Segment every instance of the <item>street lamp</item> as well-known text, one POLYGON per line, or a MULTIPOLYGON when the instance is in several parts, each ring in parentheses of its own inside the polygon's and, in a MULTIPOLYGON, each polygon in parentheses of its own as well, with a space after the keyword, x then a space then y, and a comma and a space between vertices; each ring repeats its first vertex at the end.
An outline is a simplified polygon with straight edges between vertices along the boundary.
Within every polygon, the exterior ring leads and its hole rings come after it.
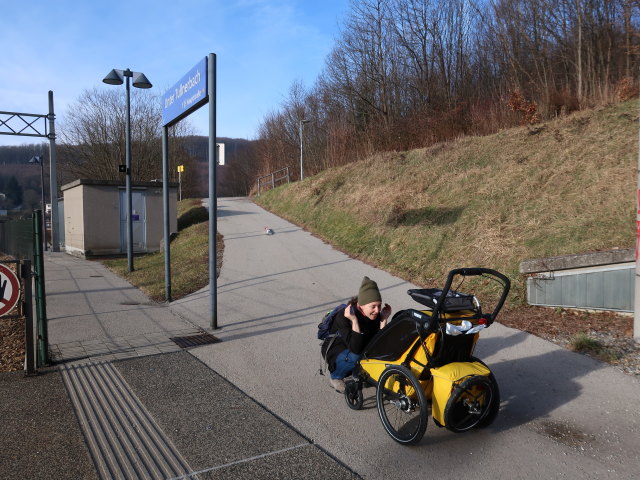
POLYGON ((46 250, 46 226, 45 217, 46 207, 45 203, 44 180, 44 172, 43 157, 39 155, 36 155, 29 160, 28 163, 33 164, 39 164, 41 168, 41 192, 42 214, 42 231, 43 251, 46 250))
POLYGON ((300 147, 300 180, 303 180, 304 176, 303 171, 303 124, 309 123, 312 121, 308 119, 301 119, 299 122, 300 147))
POLYGON ((133 87, 147 89, 153 86, 143 73, 139 72, 133 72, 129 69, 123 70, 112 69, 109 73, 103 80, 104 83, 112 85, 122 85, 126 77, 126 127, 125 138, 126 146, 125 150, 126 154, 126 199, 127 221, 127 246, 128 272, 134 271, 133 258, 133 235, 132 212, 131 170, 131 136, 130 113, 130 78, 133 78, 133 87))

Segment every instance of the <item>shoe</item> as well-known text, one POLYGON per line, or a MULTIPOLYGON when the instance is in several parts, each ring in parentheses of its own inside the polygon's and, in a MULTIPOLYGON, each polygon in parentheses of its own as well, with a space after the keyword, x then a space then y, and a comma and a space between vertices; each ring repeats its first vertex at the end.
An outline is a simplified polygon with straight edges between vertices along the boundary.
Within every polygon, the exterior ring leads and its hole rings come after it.
POLYGON ((344 393, 345 387, 345 382, 341 379, 336 379, 330 378, 330 382, 333 388, 339 393, 344 393))

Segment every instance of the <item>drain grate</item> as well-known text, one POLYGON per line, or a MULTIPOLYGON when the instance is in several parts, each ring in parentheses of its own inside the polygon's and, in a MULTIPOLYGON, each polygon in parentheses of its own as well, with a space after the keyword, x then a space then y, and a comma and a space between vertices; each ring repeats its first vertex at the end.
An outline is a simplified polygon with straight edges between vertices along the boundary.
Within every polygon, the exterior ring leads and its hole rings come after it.
POLYGON ((220 339, 210 334, 206 333, 204 334, 192 335, 188 336, 176 337, 169 338, 181 348, 188 348, 198 346, 206 345, 215 343, 220 342, 220 339))

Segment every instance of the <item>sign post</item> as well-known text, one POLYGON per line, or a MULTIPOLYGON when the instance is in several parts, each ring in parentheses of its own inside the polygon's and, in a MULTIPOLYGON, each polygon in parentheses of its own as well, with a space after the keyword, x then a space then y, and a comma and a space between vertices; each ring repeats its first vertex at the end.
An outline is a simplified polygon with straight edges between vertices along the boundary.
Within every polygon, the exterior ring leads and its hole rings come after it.
POLYGON ((177 170, 178 174, 179 186, 179 198, 180 202, 182 200, 181 187, 181 175, 183 171, 184 173, 184 165, 178 165, 177 170))
MULTIPOLYGON (((168 190, 169 176, 168 139, 168 128, 209 102, 209 143, 208 147, 209 173, 209 263, 211 328, 217 329, 217 254, 216 250, 217 220, 216 168, 218 153, 216 146, 216 55, 212 53, 203 58, 162 96, 162 112, 163 130, 162 137, 163 159, 163 194, 164 216, 165 272, 165 295, 167 301, 171 301, 170 254, 169 197, 168 190)), ((178 170, 179 174, 179 182, 182 171, 178 170)))

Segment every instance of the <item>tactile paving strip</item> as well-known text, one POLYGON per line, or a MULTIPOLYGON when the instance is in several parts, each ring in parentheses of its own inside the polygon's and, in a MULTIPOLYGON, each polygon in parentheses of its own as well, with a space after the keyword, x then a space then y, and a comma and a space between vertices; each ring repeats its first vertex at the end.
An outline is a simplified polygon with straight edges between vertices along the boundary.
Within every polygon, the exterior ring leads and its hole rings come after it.
POLYGON ((155 422, 144 406, 133 393, 123 378, 110 362, 102 362, 77 365, 62 365, 60 370, 81 425, 97 470, 102 479, 148 479, 169 478, 190 476, 191 469, 169 439, 155 422))

